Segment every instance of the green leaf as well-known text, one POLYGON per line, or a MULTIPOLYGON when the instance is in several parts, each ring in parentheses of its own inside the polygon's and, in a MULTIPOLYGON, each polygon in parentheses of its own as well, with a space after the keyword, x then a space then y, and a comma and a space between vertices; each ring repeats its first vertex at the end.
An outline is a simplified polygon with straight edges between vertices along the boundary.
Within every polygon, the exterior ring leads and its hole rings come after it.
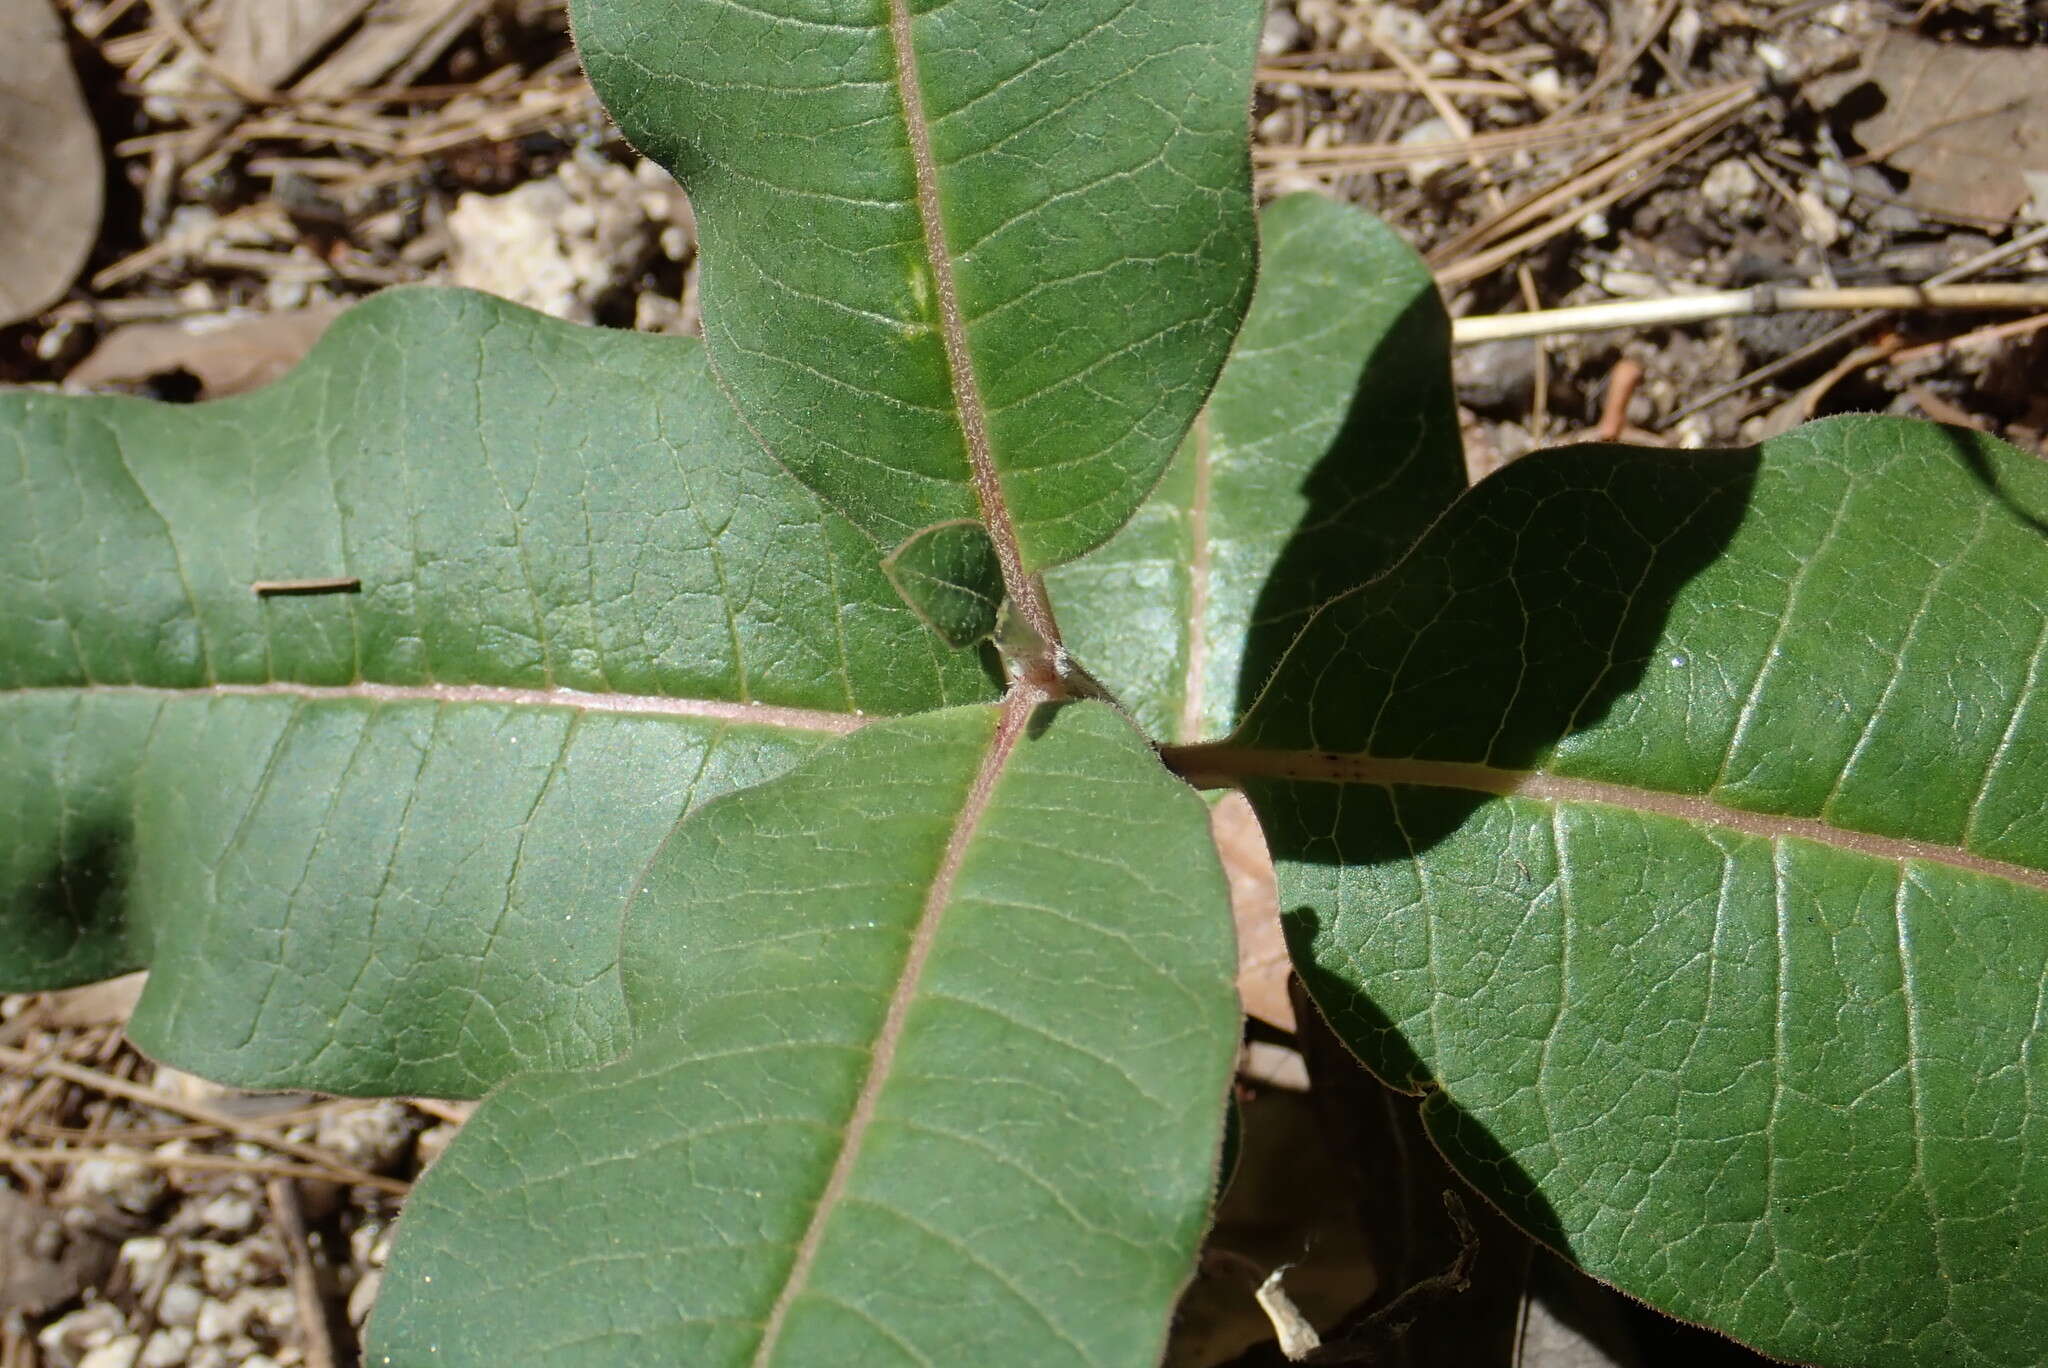
POLYGON ((601 1063, 624 1046, 615 944, 625 894, 680 812, 720 791, 769 777, 871 714, 990 697, 994 687, 974 657, 942 650, 874 568, 871 544, 766 459, 714 390, 695 344, 571 327, 476 294, 408 290, 353 309, 290 378, 247 398, 189 407, 24 394, 0 399, 0 984, 51 987, 146 965, 154 971, 132 1028, 139 1042, 182 1066, 249 1085, 469 1095, 519 1067, 601 1063), (358 581, 358 592, 262 597, 253 582, 340 577, 358 581))
POLYGON ((993 636, 1002 599, 989 588, 1002 585, 998 553, 985 527, 977 521, 961 520, 927 527, 903 543, 882 562, 882 570, 906 601, 948 646, 960 649, 993 636))
POLYGON ((1243 752, 1187 753, 1182 762, 1246 775, 1275 852, 1298 964, 1331 1023, 1383 1078, 1426 1092, 1424 1113, 1436 1142, 1526 1228, 1638 1297, 1789 1359, 1832 1364, 2033 1364, 2048 1336, 2048 1155, 2042 1136, 2041 990, 2048 959, 2048 468, 1978 435, 1881 418, 1819 423, 1745 453, 1571 449, 1519 463, 1466 497, 1394 573, 1318 613, 1242 729, 1243 752))
POLYGON ((1262 5, 1256 0, 947 0, 779 0, 748 7, 715 0, 578 0, 571 8, 589 75, 629 138, 683 182, 699 212, 705 333, 717 371, 751 426, 790 469, 888 548, 934 522, 982 518, 1025 574, 1077 556, 1112 535, 1158 479, 1218 372, 1250 295, 1255 257, 1246 122, 1262 5))
POLYGON ((679 827, 634 903, 624 946, 637 1043, 630 1056, 596 1073, 527 1075, 491 1096, 414 1193, 372 1328, 368 1363, 1154 1364, 1207 1219, 1239 1024, 1227 893, 1198 797, 1171 779, 1125 720, 1099 703, 1038 710, 1023 700, 875 725, 821 752, 784 778, 706 806, 679 827))
POLYGON ((1307 192, 1275 201, 1263 213, 1259 292, 1214 394, 1165 481, 1124 530, 1098 552, 1047 576, 1069 647, 1153 735, 1189 742, 1228 733, 1311 609, 1384 570, 1466 486, 1462 446, 1449 369, 1449 321, 1426 264, 1387 226, 1355 209, 1307 192))

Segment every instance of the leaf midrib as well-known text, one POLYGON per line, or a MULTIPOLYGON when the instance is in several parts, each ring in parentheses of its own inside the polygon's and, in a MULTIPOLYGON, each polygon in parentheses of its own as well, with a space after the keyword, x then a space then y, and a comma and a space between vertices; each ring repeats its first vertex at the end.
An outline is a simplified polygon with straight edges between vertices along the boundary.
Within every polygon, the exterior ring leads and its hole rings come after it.
POLYGON ((1213 482, 1210 410, 1206 405, 1196 418, 1192 432, 1192 483, 1187 520, 1189 539, 1186 666, 1177 732, 1181 742, 1193 742, 1202 732, 1211 655, 1207 627, 1214 555, 1210 527, 1210 508, 1213 482))
POLYGON ((832 1216, 843 1199, 892 1070, 910 1012, 918 997, 924 972, 967 853, 976 836, 1003 771, 1038 704, 1046 700, 1045 693, 1027 684, 1013 688, 1005 697, 994 730, 938 862, 870 1054, 869 1066, 849 1116, 838 1153, 763 1329, 751 1362, 757 1368, 770 1364, 794 1303, 802 1295, 832 1216))
POLYGON ((1167 766, 1194 783, 1231 785, 1245 779, 1274 779, 1383 787, 1406 786, 1460 790, 1495 797, 1524 797, 1552 803, 1588 803, 1676 818, 1697 825, 1723 828, 1772 841, 1796 838, 1902 865, 1910 861, 1933 863, 2002 880, 2048 893, 2048 871, 1993 858, 1949 844, 1878 835, 1839 826, 1819 819, 1764 813, 1726 806, 1697 795, 1481 764, 1306 751, 1271 750, 1215 744, 1163 748, 1167 766))
POLYGON ((939 327, 975 494, 1001 568, 1005 591, 1014 610, 1028 623, 1048 649, 1061 642, 1056 621, 1044 589, 1028 571, 996 463, 986 407, 970 347, 940 203, 937 161, 916 60, 914 18, 907 0, 889 0, 889 24, 926 255, 933 272, 939 327))
POLYGON ((864 714, 715 699, 505 686, 436 684, 400 685, 366 682, 331 687, 274 681, 260 684, 221 683, 185 687, 140 685, 92 684, 0 688, 0 699, 57 695, 167 698, 194 697, 249 698, 283 697, 312 702, 473 704, 566 709, 586 712, 666 716, 845 736, 879 718, 864 714))

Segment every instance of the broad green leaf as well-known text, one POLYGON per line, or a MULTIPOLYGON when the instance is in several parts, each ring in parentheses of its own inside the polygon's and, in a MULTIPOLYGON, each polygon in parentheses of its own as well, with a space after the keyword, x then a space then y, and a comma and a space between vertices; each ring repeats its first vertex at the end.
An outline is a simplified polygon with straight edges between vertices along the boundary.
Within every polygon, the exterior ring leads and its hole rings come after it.
POLYGON ((1069 646, 1153 736, 1192 741, 1227 733, 1309 611, 1389 566, 1465 486, 1462 447, 1448 364, 1449 322, 1427 266, 1379 220, 1315 194, 1299 194, 1274 202, 1261 215, 1262 251, 1258 293, 1218 386, 1164 482, 1123 531, 1097 553, 1047 576, 1069 646))
POLYGON ((1015 703, 878 724, 820 752, 783 778, 709 804, 680 826, 635 900, 623 949, 637 1045, 621 1062, 588 1074, 529 1074, 491 1095, 412 1196, 365 1357, 372 1364, 966 1364, 1155 1364, 1207 1219, 1238 1030, 1228 898, 1199 799, 1165 774, 1129 723, 1100 703, 1032 711, 1015 703))
POLYGON ((1839 419, 1742 452, 1674 453, 1586 447, 1526 460, 1477 488, 1393 573, 1318 613, 1241 730, 1242 751, 1180 758, 1247 776, 1277 858, 1296 957, 1323 1011, 1378 1073, 1419 1091, 1437 1143, 1527 1228, 1634 1295, 1789 1359, 1831 1364, 2033 1364, 2048 1339, 2048 1164, 2041 1006, 2048 945, 2048 468, 1978 435, 1886 419, 1839 419))
POLYGON ((705 336, 721 380, 773 454, 888 549, 934 522, 983 518, 1029 573, 1077 556, 1113 534, 1158 479, 1219 370, 1250 295, 1254 261, 1246 121, 1262 4, 1246 0, 771 0, 751 7, 718 0, 575 0, 578 43, 594 84, 630 138, 683 182, 699 212, 705 336))
POLYGON ((974 656, 945 651, 899 602, 874 566, 870 543, 764 458, 715 391, 696 345, 571 327, 475 294, 424 291, 387 294, 348 313, 300 370, 255 396, 190 407, 28 394, 0 395, 0 984, 51 987, 147 965, 154 971, 132 1029, 145 1046, 186 1067, 253 1085, 473 1094, 515 1067, 600 1063, 624 1046, 616 928, 634 878, 682 810, 719 792, 770 776, 871 713, 989 697, 993 687, 974 656), (358 592, 260 598, 253 582, 340 577, 359 581, 358 592))

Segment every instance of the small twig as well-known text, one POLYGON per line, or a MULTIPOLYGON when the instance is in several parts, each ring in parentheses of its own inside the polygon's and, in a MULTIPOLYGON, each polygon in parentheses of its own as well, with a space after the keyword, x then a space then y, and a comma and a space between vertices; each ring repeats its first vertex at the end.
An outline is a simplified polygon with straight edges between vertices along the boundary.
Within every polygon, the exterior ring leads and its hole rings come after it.
POLYGON ((300 1325, 302 1355, 306 1368, 335 1368, 336 1361, 325 1302, 320 1293, 318 1274, 314 1266, 296 1180, 273 1176, 266 1185, 268 1201, 289 1257, 291 1281, 300 1325))
POLYGON ((279 98, 276 92, 247 81, 218 59, 190 29, 176 9, 176 0, 146 0, 147 6, 159 24, 170 32, 178 42, 185 47, 204 71, 237 96, 252 103, 272 102, 279 98))
POLYGON ((471 83, 404 86, 385 85, 350 91, 316 94, 288 91, 274 91, 266 101, 201 93, 153 92, 127 82, 120 85, 121 94, 186 107, 229 108, 259 103, 289 108, 328 109, 336 107, 390 104, 440 104, 471 96, 519 94, 552 88, 552 81, 524 73, 518 66, 504 66, 471 83))
POLYGON ((1468 66, 1491 73, 1501 81, 1511 86, 1524 98, 1549 115, 1562 103, 1562 97, 1556 90, 1540 88, 1519 74, 1510 64, 1501 61, 1492 54, 1466 47, 1447 35, 1439 33, 1438 38, 1444 48, 1468 66))
POLYGON ((121 19, 135 4, 137 0, 112 0, 98 10, 90 12, 74 12, 71 18, 72 24, 81 37, 96 44, 113 25, 121 19))
POLYGON ((1629 404, 1644 374, 1642 365, 1631 358, 1623 358, 1615 364, 1610 374, 1601 417, 1596 433, 1598 441, 1612 442, 1619 439, 1627 425, 1627 415, 1629 404))
POLYGON ((1994 106, 1951 116, 1933 123, 1917 127, 1910 133, 1889 143, 1847 158, 1844 164, 1853 167, 1889 161, 1895 155, 1932 134, 1973 121, 2001 116, 2024 108, 2034 95, 2030 92, 1994 106))
POLYGON ((1487 227, 1486 234, 1464 234, 1459 241, 1483 240, 1515 222, 1524 221, 1584 188, 1606 181, 1616 182, 1586 200, 1572 204, 1569 210, 1468 257, 1454 258, 1460 243, 1446 244, 1429 255, 1441 281, 1456 284, 1483 277, 1511 259, 1569 230, 1587 214, 1605 208, 1632 194, 1651 188, 1658 176, 1713 139, 1754 97, 1753 91, 1745 87, 1725 102, 1713 102, 1554 190, 1545 193, 1487 227))
MULTIPOLYGON (((1629 74, 1676 14, 1681 0, 1664 0, 1644 30, 1620 59, 1604 67, 1585 88, 1559 108, 1558 115, 1564 115, 1587 106, 1603 92, 1629 74)), ((1620 6, 1609 10, 1610 15, 1621 12, 1620 6)))
POLYGON ((164 1256, 158 1263, 148 1283, 141 1291, 137 1307, 137 1317, 129 1326, 136 1339, 136 1346, 129 1359, 128 1368, 138 1368, 161 1322, 160 1315, 162 1298, 174 1279, 183 1256, 179 1245, 173 1241, 166 1241, 164 1256))
POLYGON ((478 1105, 472 1101, 460 1101, 452 1102, 439 1099, 417 1097, 407 1099, 408 1104, 415 1110, 438 1122, 459 1126, 465 1124, 478 1105))
POLYGON ((1480 1247, 1480 1239, 1459 1195, 1448 1187, 1441 1192, 1446 1212, 1460 1240, 1460 1251, 1445 1269, 1404 1289, 1392 1301, 1346 1330, 1342 1339, 1329 1342, 1308 1355, 1308 1361, 1320 1364, 1372 1363, 1381 1357, 1383 1347, 1405 1335, 1429 1304, 1466 1293, 1471 1287, 1470 1272, 1480 1247))
POLYGON ((1814 417, 1823 399, 1842 380, 1851 374, 1890 356, 1898 345, 1897 336, 1888 334, 1873 343, 1854 349, 1820 377, 1801 390, 1794 401, 1793 411, 1800 422, 1808 421, 1814 417))
POLYGON ((1527 126, 1474 133, 1470 139, 1444 139, 1405 144, 1389 141, 1314 148, 1295 146, 1254 146, 1253 154, 1255 165, 1301 162, 1310 167, 1330 162, 1332 172, 1397 167, 1427 157, 1469 158, 1473 151, 1498 155, 1604 139, 1648 125, 1656 126, 1687 115, 1724 97, 1731 89, 1747 92, 1752 88, 1745 84, 1700 94, 1649 101, 1622 109, 1563 119, 1553 118, 1527 126))
POLYGON ((1541 219, 1580 195, 1658 155, 1664 142, 1672 137, 1685 137, 1684 125, 1714 109, 1723 100, 1739 100, 1742 106, 1754 98, 1754 88, 1743 82, 1703 92, 1647 126, 1658 131, 1618 153, 1545 188, 1528 193, 1506 211, 1476 223, 1428 253, 1433 264, 1443 265, 1455 262, 1493 241, 1541 219))
POLYGON ((253 224, 275 232, 283 227, 282 217, 272 204, 255 204, 238 209, 187 235, 160 239, 103 268, 90 279, 93 291, 104 291, 167 262, 203 252, 225 234, 253 224))
POLYGON ((1865 314, 1848 320, 1784 356, 1756 368, 1735 380, 1712 390, 1680 408, 1665 419, 1660 430, 1667 431, 1686 418, 1827 353, 1844 342, 1853 340, 1874 329, 1885 317, 1881 314, 1865 314))
POLYGON ((409 1191, 410 1185, 402 1181, 369 1175, 339 1179, 334 1168, 285 1161, 247 1160, 216 1155, 166 1154, 155 1151, 121 1151, 112 1146, 100 1151, 36 1149, 0 1144, 0 1162, 42 1166, 65 1166, 117 1152, 122 1159, 148 1167, 295 1177, 331 1182, 342 1181, 402 1196, 409 1191))
POLYGON ((261 1125, 254 1125, 214 1109, 183 1101, 150 1087, 143 1086, 55 1058, 40 1057, 27 1052, 0 1048, 0 1066, 18 1069, 30 1076, 60 1079, 108 1096, 123 1098, 143 1106, 184 1116, 315 1166, 312 1175, 333 1181, 381 1186, 404 1192, 405 1186, 337 1161, 316 1147, 277 1136, 261 1125))
POLYGON ((1631 195, 1653 188, 1657 177, 1718 135, 1720 114, 1711 126, 1703 128, 1653 162, 1613 185, 1575 206, 1571 214, 1561 215, 1475 255, 1446 265, 1436 272, 1439 281, 1445 285, 1459 284, 1482 278, 1518 256, 1572 229, 1587 214, 1602 210, 1631 195))
POLYGON ((1984 423, 1974 415, 1919 385, 1908 385, 1905 392, 1929 419, 1948 425, 1983 430, 1984 423))
POLYGON ((1931 357, 1978 349, 1999 341, 2026 336, 2048 326, 2048 312, 2023 319, 1982 327, 1960 335, 1904 349, 1894 353, 1890 359, 1895 366, 1931 357))
POLYGON ((1639 300, 1622 300, 1533 312, 1456 319, 1453 339, 1459 344, 1626 328, 1655 327, 1736 316, 1757 316, 1790 311, 2029 310, 2048 309, 2048 281, 1985 284, 1907 285, 1819 288, 1760 286, 1749 289, 1639 300))
POLYGON ((1483 31, 1496 27, 1528 6, 1533 0, 1506 0, 1506 2, 1479 18, 1474 25, 1475 29, 1483 31))
MULTIPOLYGON (((1347 71, 1262 67, 1256 71, 1257 80, 1264 85, 1292 84, 1307 89, 1388 91, 1404 91, 1410 88, 1409 80, 1400 72, 1380 70, 1347 71)), ((1433 77, 1438 87, 1447 94, 1494 98, 1510 98, 1527 95, 1525 90, 1507 81, 1471 78, 1433 77)))
MULTIPOLYGON (((1946 205, 1917 204, 1901 196, 1875 191, 1862 178, 1845 182, 1834 182, 1852 198, 1871 204, 1904 208, 1949 223, 1980 228, 1988 234, 2003 232, 2010 226, 2009 218, 1974 214, 1946 205)), ((1766 163, 1788 173, 1811 177, 1815 170, 1767 147, 1745 157, 1755 170, 1766 163)))
MULTIPOLYGON (((1697 398, 1668 417, 1660 429, 1666 431, 1682 420, 1717 404, 1864 333, 1876 327, 1886 315, 1880 312, 1861 315, 1845 322, 1792 353, 1760 367, 1697 398)), ((2007 242, 1982 252, 1929 278, 1921 288, 1946 284, 1972 276, 2032 249, 2035 245, 2048 241, 2048 224, 2044 224, 2007 242)))

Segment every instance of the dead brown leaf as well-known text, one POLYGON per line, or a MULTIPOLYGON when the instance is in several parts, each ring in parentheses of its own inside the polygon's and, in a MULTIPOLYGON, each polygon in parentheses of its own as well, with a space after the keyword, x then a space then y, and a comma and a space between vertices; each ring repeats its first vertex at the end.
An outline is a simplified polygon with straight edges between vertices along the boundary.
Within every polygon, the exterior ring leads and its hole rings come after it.
POLYGON ((219 27, 213 53, 218 62, 250 86, 275 90, 297 75, 372 5, 372 0, 216 0, 208 12, 219 27))
POLYGON ((1288 989, 1291 961, 1279 916, 1276 876, 1261 828, 1248 800, 1241 793, 1230 793, 1211 808, 1211 831, 1228 878, 1239 947, 1238 989, 1246 1013, 1284 1031, 1292 1032, 1297 1024, 1288 989))
POLYGON ((397 85, 408 84, 437 58, 481 14, 484 0, 402 0, 382 5, 370 14, 361 27, 327 60, 293 88, 295 94, 311 98, 333 98, 382 82, 397 85))
POLYGON ((128 324, 114 330, 67 375, 67 386, 88 389, 126 386, 182 371, 199 382, 199 397, 211 399, 246 392, 278 378, 297 363, 347 305, 331 301, 298 310, 240 318, 128 324))
POLYGON ((1886 34, 1862 71, 1885 94, 1885 108, 1856 127, 1869 160, 1882 161, 1911 177, 1905 197, 1911 205, 1933 215, 2005 222, 2031 198, 2025 172, 2048 172, 2048 48, 1977 48, 1930 41, 1905 33, 1886 34))
POLYGON ((66 1221, 61 1212, 8 1189, 0 1188, 0 1315, 37 1316, 78 1296, 82 1291, 103 1281, 114 1265, 116 1246, 109 1238, 66 1221))
POLYGON ((103 173, 98 133, 84 101, 59 21, 48 0, 0 0, 0 110, 0 326, 33 316, 61 298, 86 261, 98 235, 103 199, 103 173))
POLYGON ((40 1024, 47 1029, 63 1030, 125 1025, 129 1019, 146 981, 146 972, 137 972, 82 987, 48 993, 40 997, 40 1024))

